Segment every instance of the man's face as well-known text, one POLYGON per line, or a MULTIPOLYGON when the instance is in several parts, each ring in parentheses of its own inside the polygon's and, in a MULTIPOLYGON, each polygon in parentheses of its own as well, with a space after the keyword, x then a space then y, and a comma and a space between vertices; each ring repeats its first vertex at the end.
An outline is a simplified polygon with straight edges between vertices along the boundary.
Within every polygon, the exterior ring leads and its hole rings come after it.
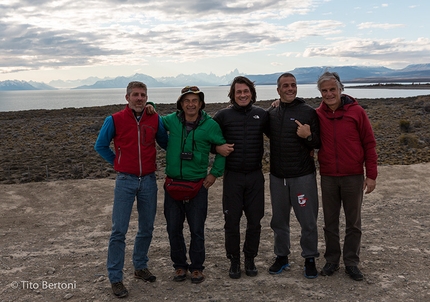
POLYGON ((125 96, 130 108, 135 111, 140 116, 143 112, 148 98, 146 89, 141 88, 133 88, 130 94, 125 96))
POLYGON ((320 88, 320 90, 323 102, 327 105, 330 109, 335 110, 340 106, 341 102, 341 92, 342 92, 338 85, 336 80, 335 79, 331 79, 321 83, 320 88))
POLYGON ((287 103, 291 103, 296 97, 297 93, 297 87, 296 80, 294 77, 288 76, 286 77, 282 77, 279 81, 279 85, 277 89, 279 95, 281 100, 281 102, 287 103))
POLYGON ((244 107, 246 106, 251 102, 252 98, 252 94, 249 88, 246 84, 240 83, 236 83, 235 86, 235 93, 234 97, 235 101, 239 106, 244 107))
POLYGON ((202 106, 202 102, 201 102, 198 94, 190 93, 183 95, 181 102, 182 109, 184 112, 186 117, 197 117, 200 109, 202 106))

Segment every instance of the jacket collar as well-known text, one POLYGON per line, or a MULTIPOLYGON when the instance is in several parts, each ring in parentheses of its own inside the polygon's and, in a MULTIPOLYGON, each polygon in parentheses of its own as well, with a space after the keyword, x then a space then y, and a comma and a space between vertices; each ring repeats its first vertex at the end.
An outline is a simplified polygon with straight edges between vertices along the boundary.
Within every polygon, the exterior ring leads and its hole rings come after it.
POLYGON ((234 109, 238 111, 245 112, 249 111, 252 107, 252 103, 251 101, 248 105, 243 107, 238 105, 236 102, 233 102, 232 106, 233 108, 234 109))
POLYGON ((290 103, 287 103, 280 101, 280 107, 282 108, 286 108, 290 107, 295 106, 300 103, 305 103, 304 99, 297 97, 290 103))

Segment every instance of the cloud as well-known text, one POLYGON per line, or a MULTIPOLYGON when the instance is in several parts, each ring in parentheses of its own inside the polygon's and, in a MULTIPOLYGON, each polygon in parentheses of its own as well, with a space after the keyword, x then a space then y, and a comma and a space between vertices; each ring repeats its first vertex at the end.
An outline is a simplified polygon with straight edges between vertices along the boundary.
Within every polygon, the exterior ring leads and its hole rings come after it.
MULTIPOLYGON (((391 45, 389 40, 352 40, 355 51, 347 51, 339 40, 348 35, 344 30, 349 30, 350 24, 344 24, 336 11, 332 9, 333 2, 325 0, 284 0, 280 1, 264 0, 251 2, 247 0, 218 0, 210 1, 188 0, 152 0, 148 1, 132 0, 94 0, 90 1, 74 0, 13 0, 0 3, 0 74, 25 70, 54 69, 86 66, 135 66, 139 67, 155 63, 159 66, 165 63, 195 62, 202 59, 222 58, 267 52, 266 56, 286 56, 286 51, 291 52, 290 58, 302 56, 315 57, 328 56, 330 51, 337 53, 345 53, 345 58, 355 55, 359 58, 365 56, 359 50, 367 51, 366 44, 371 44, 376 48, 391 45), (311 14, 323 6, 320 14, 311 14)), ((358 25, 357 29, 397 29, 404 24, 364 22, 358 25)), ((417 44, 412 41, 403 41, 404 46, 417 44)), ((269 60, 261 64, 270 65, 269 60)), ((410 48, 411 52, 417 50, 410 48)))
POLYGON ((6 55, 0 63, 0 70, 5 71, 47 67, 72 66, 84 66, 90 64, 145 64, 147 57, 161 58, 166 61, 185 61, 208 57, 227 56, 270 48, 274 44, 287 42, 293 38, 282 35, 282 28, 264 19, 269 18, 283 18, 294 13, 305 13, 311 6, 312 1, 303 1, 297 4, 292 1, 262 1, 250 5, 248 1, 176 1, 174 6, 171 1, 127 1, 111 0, 109 1, 74 2, 64 1, 23 1, 19 6, 17 1, 6 7, 6 12, 0 19, 1 24, 0 35, 5 38, 0 48, 6 55), (241 13, 241 19, 237 19, 237 13, 241 13))
POLYGON ((405 27, 405 25, 403 24, 397 24, 383 23, 365 22, 366 23, 361 23, 357 25, 358 29, 369 29, 367 28, 374 29, 378 28, 381 29, 392 29, 396 28, 405 27))
POLYGON ((303 54, 304 57, 335 57, 347 59, 351 59, 371 61, 377 61, 382 65, 385 63, 390 64, 393 62, 401 62, 409 64, 416 62, 426 62, 430 61, 430 39, 426 38, 420 38, 414 41, 407 40, 398 38, 399 39, 385 40, 357 39, 345 39, 331 44, 327 46, 306 48, 303 54))
POLYGON ((151 58, 174 62, 221 56, 231 56, 252 51, 269 49, 273 44, 289 42, 292 38, 283 34, 283 27, 272 22, 274 20, 281 20, 292 14, 303 14, 312 8, 312 1, 306 0, 296 3, 292 0, 277 1, 267 0, 251 3, 245 0, 233 1, 212 1, 176 0, 172 6, 172 1, 161 0, 157 1, 110 0, 106 1, 71 1, 67 0, 49 1, 11 1, 1 7, 4 12, 0 16, 0 36, 3 37, 0 47, 3 56, 0 60, 0 72, 6 72, 42 68, 57 68, 63 66, 80 66, 110 64, 115 65, 126 64, 143 65, 151 58))
POLYGON ((270 64, 273 66, 277 67, 282 66, 283 66, 283 64, 279 62, 271 62, 270 64))

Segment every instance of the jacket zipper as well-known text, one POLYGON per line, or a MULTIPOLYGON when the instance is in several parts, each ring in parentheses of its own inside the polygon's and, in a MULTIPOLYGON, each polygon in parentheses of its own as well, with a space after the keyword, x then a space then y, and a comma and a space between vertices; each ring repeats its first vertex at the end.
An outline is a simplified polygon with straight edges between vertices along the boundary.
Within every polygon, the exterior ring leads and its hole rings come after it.
POLYGON ((118 147, 118 152, 117 150, 118 154, 118 164, 122 163, 121 162, 121 147, 118 147))
MULTIPOLYGON (((334 119, 333 122, 333 127, 334 149, 333 149, 335 153, 335 160, 336 174, 339 173, 339 162, 338 158, 337 143, 337 137, 336 133, 337 119, 334 119)), ((333 115, 335 114, 335 111, 332 111, 333 115)))
POLYGON ((139 176, 143 175, 142 174, 142 169, 141 152, 141 134, 140 123, 140 119, 138 122, 136 119, 137 124, 137 128, 138 142, 138 153, 139 171, 139 176))

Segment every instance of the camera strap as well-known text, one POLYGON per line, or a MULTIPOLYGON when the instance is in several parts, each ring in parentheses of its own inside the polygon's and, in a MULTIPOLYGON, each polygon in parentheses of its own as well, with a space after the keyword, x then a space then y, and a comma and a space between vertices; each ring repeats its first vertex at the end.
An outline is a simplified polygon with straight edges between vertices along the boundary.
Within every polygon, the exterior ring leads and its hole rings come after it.
MULTIPOLYGON (((186 143, 190 133, 192 132, 192 144, 191 142, 192 148, 191 152, 194 153, 195 139, 194 140, 195 131, 196 127, 197 129, 198 121, 197 121, 192 123, 195 124, 190 129, 190 131, 188 131, 188 125, 186 124, 192 124, 186 122, 183 124, 183 128, 181 140, 181 153, 186 152, 184 151, 186 143)), ((181 157, 180 162, 180 171, 181 179, 183 178, 182 173, 182 164, 183 160, 181 157)))

